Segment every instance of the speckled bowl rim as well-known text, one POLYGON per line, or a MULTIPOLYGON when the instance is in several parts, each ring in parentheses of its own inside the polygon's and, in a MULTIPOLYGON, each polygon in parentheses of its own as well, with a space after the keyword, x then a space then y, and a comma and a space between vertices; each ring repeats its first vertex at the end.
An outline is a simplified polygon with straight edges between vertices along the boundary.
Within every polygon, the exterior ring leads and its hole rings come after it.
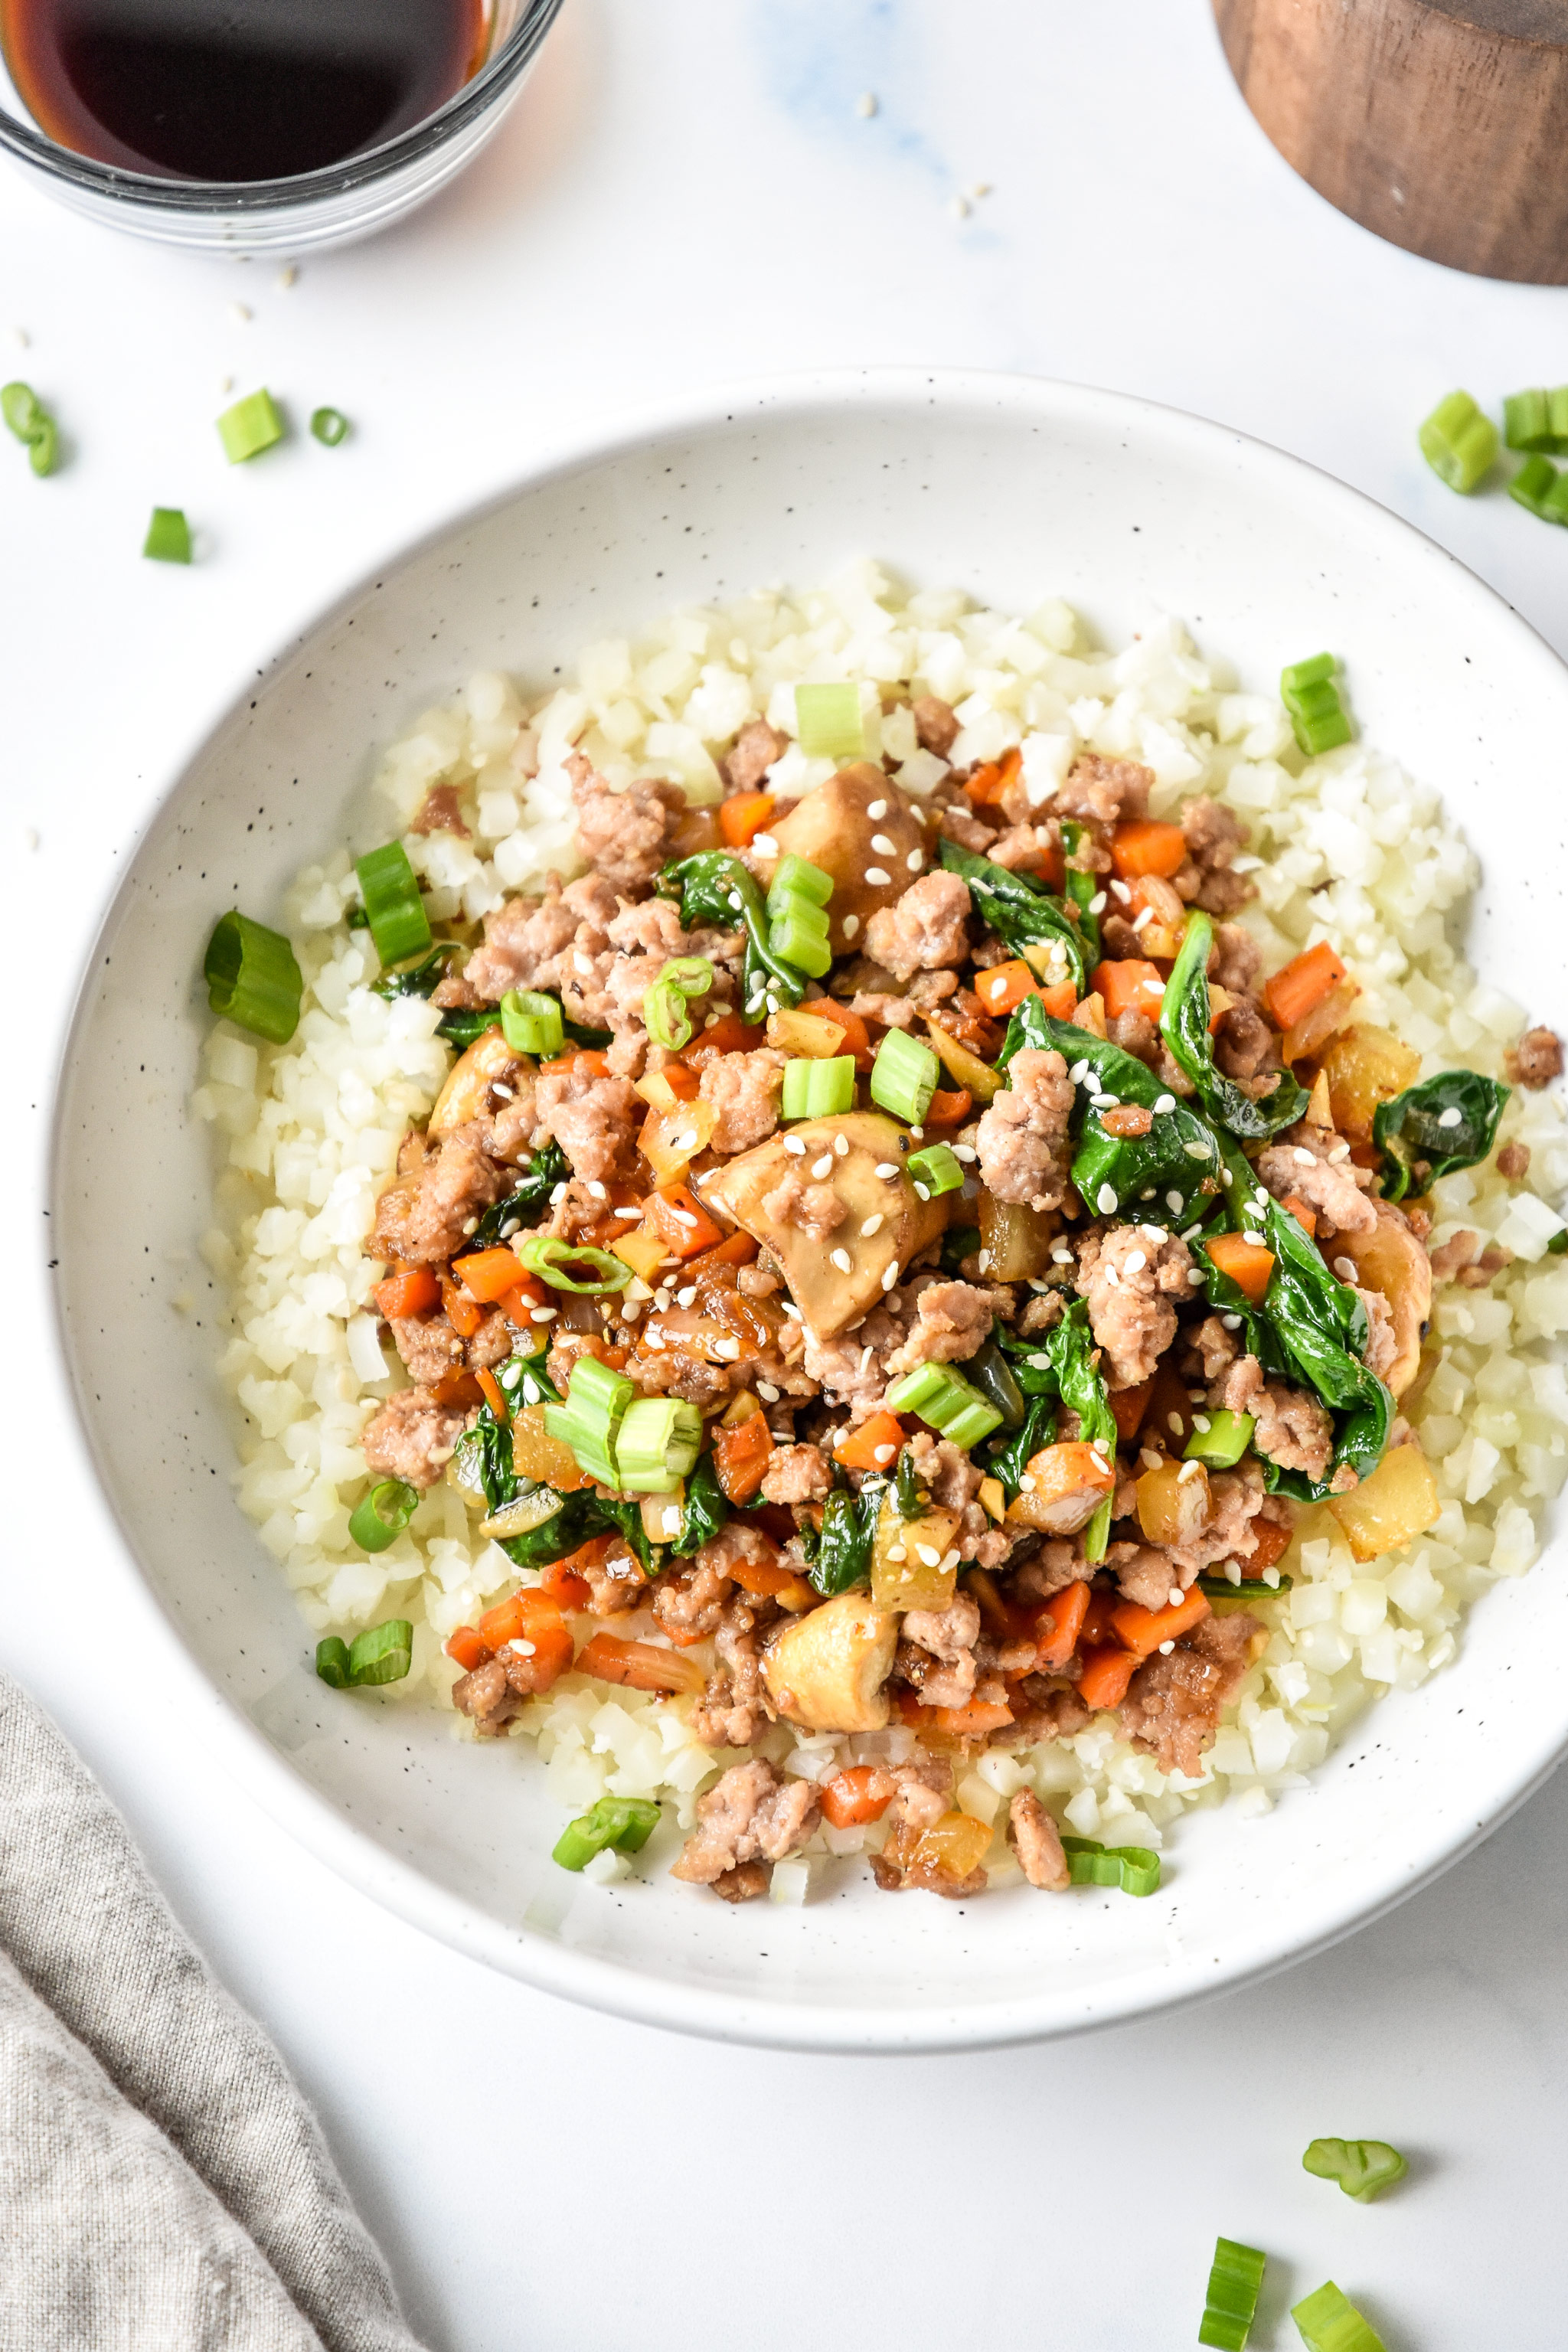
MULTIPOLYGON (((154 1605, 158 1669, 207 1734, 215 1757, 274 1821, 361 1892, 456 1950, 545 1992, 640 2023, 739 2043, 803 2051, 868 2054, 985 2049, 1088 2032, 1181 2010, 1280 1972, 1329 1948, 1389 1912, 1474 1850, 1543 1784, 1568 1752, 1568 1720, 1519 1737, 1518 1764, 1503 1792, 1463 1831, 1416 1835, 1390 1866, 1390 1885, 1373 1897, 1321 1906, 1309 1934, 1253 1935, 1235 1958, 1162 1996, 1112 1977, 1078 2015, 1064 2015, 1060 1990, 967 2008, 944 2003, 877 2011, 825 2004, 788 2008, 649 1976, 633 1967, 600 1959, 482 1914, 377 1844, 320 1795, 212 1682, 179 1635, 173 1615, 137 1566, 132 1538, 105 1493, 135 1578, 154 1605)), ((186 787, 241 701, 253 699, 300 647, 356 611, 389 571, 417 560, 542 485, 665 440, 787 412, 822 417, 876 402, 940 412, 943 404, 1026 411, 1042 424, 1092 415, 1176 436, 1198 450, 1237 452, 1259 474, 1313 487, 1314 499, 1398 540, 1452 593, 1469 598, 1516 634, 1522 662, 1541 664, 1543 684, 1563 691, 1566 669, 1548 643, 1469 569, 1414 526, 1318 467, 1234 429, 1140 397, 1057 380, 976 371, 905 367, 832 370, 718 383, 602 420, 556 443, 502 487, 388 551, 283 637, 194 737, 166 785, 152 802, 93 934, 55 1076, 47 1163, 48 1198, 56 1197, 64 1150, 62 1086, 98 961, 127 877, 153 824, 186 787)), ((57 1359, 90 1457, 93 1437, 74 1383, 58 1294, 50 1318, 57 1359)))

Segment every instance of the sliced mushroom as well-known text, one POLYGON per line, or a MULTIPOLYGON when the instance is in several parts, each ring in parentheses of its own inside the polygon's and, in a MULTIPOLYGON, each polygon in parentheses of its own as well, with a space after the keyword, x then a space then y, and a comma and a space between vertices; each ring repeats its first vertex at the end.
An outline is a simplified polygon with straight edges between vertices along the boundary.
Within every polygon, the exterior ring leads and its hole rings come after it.
POLYGON ((1346 1257, 1355 1265, 1357 1286, 1381 1294, 1392 1315, 1397 1353, 1384 1380, 1396 1400, 1410 1387, 1418 1368, 1424 1332, 1432 1310, 1432 1265, 1426 1250, 1401 1212, 1390 1203, 1377 1202, 1377 1225, 1369 1233, 1338 1232, 1329 1247, 1330 1259, 1346 1257))
POLYGON ((835 887, 828 908, 831 947, 836 956, 864 943, 869 915, 896 902, 930 856, 923 825, 906 797, 879 766, 857 761, 801 798, 785 818, 769 828, 781 857, 793 853, 831 876, 835 887))
POLYGON ((811 1731, 863 1732, 885 1727, 889 1711, 885 1685, 895 1658, 899 1619, 895 1612, 878 1607, 863 1591, 842 1594, 784 1626, 774 1636, 763 1658, 763 1678, 774 1706, 784 1718, 811 1731))
POLYGON ((897 1281, 912 1258, 946 1227, 946 1201, 922 1202, 902 1168, 910 1147, 906 1132, 881 1114, 866 1112, 800 1123, 699 1180, 699 1188, 709 1201, 763 1244, 782 1268, 794 1300, 815 1334, 827 1339, 865 1315, 897 1281), (763 1202, 791 1171, 808 1182, 828 1181, 849 1213, 826 1240, 768 1214, 763 1202), (813 1172, 825 1158, 830 1164, 819 1180, 813 1172), (841 1154, 835 1147, 840 1137, 848 1148, 841 1154))
POLYGON ((463 1054, 449 1073, 432 1110, 428 1127, 429 1135, 435 1139, 489 1112, 489 1088, 528 1067, 508 1045, 502 1029, 498 1025, 486 1029, 463 1054))

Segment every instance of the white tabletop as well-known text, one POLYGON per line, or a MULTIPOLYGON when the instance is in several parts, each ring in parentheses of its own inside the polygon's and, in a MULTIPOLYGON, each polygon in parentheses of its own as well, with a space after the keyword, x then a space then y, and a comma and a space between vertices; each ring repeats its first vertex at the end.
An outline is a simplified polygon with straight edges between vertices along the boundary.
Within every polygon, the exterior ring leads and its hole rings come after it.
POLYGON ((1271 2251, 1261 2346, 1295 2343, 1284 2305, 1333 2275, 1401 2352, 1534 2351, 1563 2341, 1554 2264, 1565 2140, 1568 1787, 1557 1783, 1444 1882, 1333 1954, 1215 2006, 1065 2045, 960 2058, 858 2063, 746 2052, 661 2037, 536 1997, 426 1941, 334 1880, 216 1775, 162 1701, 155 1665, 168 1641, 91 1492, 49 1366, 41 1171, 54 1056, 92 923, 177 754, 301 617, 424 526, 521 470, 538 443, 660 391, 792 365, 889 361, 1026 370, 1127 389, 1226 421, 1311 459, 1402 512, 1470 562, 1562 646, 1568 543, 1500 497, 1461 501, 1423 468, 1414 425, 1457 383, 1482 398, 1568 376, 1568 294, 1452 276, 1375 241, 1298 183, 1247 116, 1198 0, 573 0, 500 139, 454 190, 379 243, 307 263, 289 289, 272 266, 195 262, 91 230, 0 173, 0 373, 26 375, 59 413, 70 466, 41 486, 0 446, 0 770, 13 1006, 6 1049, 21 1147, 7 1154, 13 1453, 0 1656, 49 1705, 122 1805, 180 1916, 316 2099, 355 2196, 390 2253, 412 2321, 440 2352, 685 2352, 717 2337, 755 2352, 822 2342, 900 2351, 987 2337, 1081 2352, 1192 2344, 1216 2231, 1271 2251), (331 455, 306 441, 253 468, 226 469, 212 427, 226 378, 353 417, 354 440, 331 455), (1385 2136, 1412 2154, 1410 2182, 1366 2211, 1299 2169, 1317 2134, 1385 2136), (207 558, 189 573, 141 562, 138 549, 153 502, 185 506, 207 558))

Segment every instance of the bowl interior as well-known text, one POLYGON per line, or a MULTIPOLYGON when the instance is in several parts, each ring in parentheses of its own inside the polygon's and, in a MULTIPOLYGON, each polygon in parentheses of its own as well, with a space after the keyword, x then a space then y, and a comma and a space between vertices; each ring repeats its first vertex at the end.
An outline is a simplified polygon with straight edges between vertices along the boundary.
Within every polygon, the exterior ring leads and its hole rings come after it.
POLYGON ((1115 643, 1157 612, 1177 613, 1254 686, 1326 645, 1345 656, 1363 731, 1444 793, 1485 863, 1470 948, 1489 976, 1547 1016, 1560 992, 1561 855, 1507 856, 1521 818, 1537 845, 1558 838, 1545 811, 1568 721, 1568 675, 1521 623, 1449 558, 1358 496, 1240 436, 1119 397, 1002 379, 870 376, 737 395, 550 470, 399 561, 289 648, 200 751, 149 825, 89 969, 59 1091, 54 1191, 64 1344, 96 1460, 134 1557, 197 1668, 224 1697, 229 1752, 263 1801, 361 1883, 433 1931, 539 1984, 660 2022, 779 2042, 855 2047, 934 2046, 1057 2032, 1194 1997, 1308 1951, 1410 1890, 1497 1821, 1556 1760, 1568 1724, 1559 1672, 1568 1595, 1553 1555, 1475 1607, 1458 1663, 1411 1697, 1389 1697, 1332 1754, 1310 1788, 1258 1821, 1215 1811, 1173 1832, 1164 1891, 1143 1903, 1089 1892, 1060 1905, 1019 1889, 968 1905, 886 1903, 858 1864, 804 1910, 719 1905, 668 1881, 586 1887, 548 1860, 559 1823, 529 1742, 459 1745, 434 1709, 324 1688, 282 1576, 231 1500, 229 1415, 212 1368, 222 1337, 212 1312, 171 1313, 168 1295, 186 1284, 212 1301, 193 1247, 205 1223, 208 1134, 185 1115, 206 1016, 198 968, 215 913, 237 900, 265 919, 298 866, 349 835, 363 848, 379 827, 363 799, 373 749, 479 667, 503 667, 541 686, 582 646, 689 601, 717 601, 777 579, 809 584, 868 551, 918 584, 955 583, 1019 612, 1059 593, 1115 643))

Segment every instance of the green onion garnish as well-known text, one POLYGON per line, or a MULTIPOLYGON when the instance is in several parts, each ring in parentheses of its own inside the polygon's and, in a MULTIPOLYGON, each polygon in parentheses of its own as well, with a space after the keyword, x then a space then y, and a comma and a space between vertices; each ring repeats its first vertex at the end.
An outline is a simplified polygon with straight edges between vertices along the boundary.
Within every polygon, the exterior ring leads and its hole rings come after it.
POLYGON ((581 1469, 602 1485, 615 1488, 619 1484, 615 1459, 615 1441, 620 1419, 636 1396, 632 1381, 595 1359, 582 1355, 572 1367, 565 1405, 548 1403, 542 1408, 548 1433, 569 1446, 581 1469))
POLYGON ((1418 443, 1424 457, 1447 487, 1465 495, 1474 490, 1489 469, 1498 454, 1499 437, 1495 425, 1482 413, 1468 392, 1455 391, 1442 400, 1418 429, 1418 443))
POLYGON ((1343 707, 1335 677, 1339 665, 1331 654, 1325 653, 1289 667, 1281 673, 1280 692, 1299 748, 1311 757, 1352 740, 1353 730, 1343 707))
POLYGON ((1295 2306, 1290 2312, 1309 2352, 1387 2352, 1381 2339, 1331 2280, 1295 2306))
POLYGON ((603 1250, 569 1242, 559 1236, 533 1234, 513 1242, 514 1250, 526 1267, 553 1287, 575 1295, 598 1296, 623 1289, 632 1277, 632 1268, 625 1261, 603 1250), (581 1279, 564 1268, 586 1268, 593 1278, 581 1279))
POLYGON ((1283 1596, 1292 1591, 1294 1580, 1289 1574, 1276 1574, 1273 1583, 1260 1578, 1245 1579, 1234 1584, 1223 1572, 1199 1574, 1194 1586, 1211 1600, 1257 1601, 1283 1596))
POLYGON ((1253 1418, 1244 1413, 1223 1411, 1206 1411, 1199 1417, 1207 1423, 1207 1428, 1194 1426, 1184 1451, 1184 1458, 1201 1461, 1213 1467, 1226 1469, 1238 1463, 1251 1443, 1254 1427, 1253 1418))
POLYGON ((405 1678, 410 1669, 413 1629, 411 1621, 394 1619, 361 1633, 349 1646, 339 1636, 327 1637, 317 1644, 315 1667, 318 1677, 335 1688, 374 1686, 405 1678))
POLYGON ((964 1169, 946 1144, 929 1146, 910 1156, 907 1163, 907 1171, 922 1198, 931 1198, 962 1188, 964 1181, 964 1169))
POLYGON ((348 1528, 353 1540, 367 1553, 377 1553, 388 1548, 408 1524, 420 1499, 416 1488, 400 1480, 389 1479, 374 1486, 351 1516, 348 1528))
POLYGON ((29 385, 18 379, 0 388, 0 415, 12 434, 27 447, 30 467, 37 477, 45 477, 55 469, 58 454, 58 429, 55 421, 29 385))
POLYGON ((912 1125, 919 1125, 923 1119, 940 1079, 941 1066, 935 1054, 900 1029, 890 1029, 880 1042, 870 1075, 869 1089, 873 1102, 912 1125))
POLYGON ((1219 2348, 1219 2352, 1244 2352, 1255 2315, 1267 2260, 1263 2252, 1221 2236, 1216 2241, 1198 2338, 1199 2345, 1219 2348))
POLYGON ((783 911, 786 900, 803 898, 819 908, 826 908, 831 900, 834 886, 832 878, 823 868, 789 852, 780 862, 769 887, 765 903, 770 916, 776 917, 783 911))
POLYGON ((216 419, 216 426, 230 464, 247 461, 284 438, 285 425, 268 391, 262 389, 233 404, 216 419))
POLYGON ((187 520, 182 509, 153 508, 142 552, 144 558, 188 565, 192 561, 192 538, 187 520))
POLYGON ((702 1419, 697 1406, 670 1398, 647 1397, 635 1401, 625 1409, 615 1440, 614 1454, 619 1484, 623 1490, 654 1494, 673 1492, 695 1466, 702 1441, 702 1419))
POLYGON ((637 1853, 647 1842, 660 1819, 660 1805, 649 1800, 606 1796, 566 1826, 552 1853, 552 1861, 564 1869, 579 1873, 597 1853, 611 1848, 623 1853, 637 1853))
POLYGON ((1568 385, 1549 390, 1530 390, 1505 397, 1505 445, 1512 450, 1556 454, 1568 453, 1568 385))
POLYGON ((1344 2193, 1364 2203, 1405 2176, 1409 2168, 1404 2156, 1388 2143, 1373 2140, 1346 2141, 1339 2138, 1319 2138, 1310 2143, 1302 2158, 1303 2168, 1317 2177, 1336 2180, 1344 2193))
POLYGON ((856 1079, 853 1055, 816 1060, 794 1057, 784 1064, 781 1112, 786 1120, 834 1117, 853 1108, 856 1079))
POLYGON ((964 1452, 1002 1424, 1004 1414, 985 1400, 963 1375, 948 1364, 927 1361, 903 1376, 888 1390, 885 1402, 889 1410, 896 1413, 910 1412, 919 1416, 964 1452))
POLYGON ((334 448, 346 438, 351 429, 349 420, 334 407, 325 405, 317 408, 310 415, 309 428, 312 436, 324 446, 334 448))
POLYGON ((1132 1846, 1109 1848, 1094 1841, 1075 1837, 1063 1837, 1063 1848, 1075 1885, 1093 1884, 1120 1889, 1131 1896, 1149 1896, 1158 1890, 1161 1881, 1161 1859, 1153 1850, 1132 1846))
POLYGON ((563 1016, 560 1003, 553 997, 537 991, 509 991, 500 1001, 500 1024, 507 1045, 516 1053, 549 1058, 559 1055, 563 1042, 563 1016))
POLYGON ((1561 525, 1568 522, 1568 474, 1558 469, 1545 455, 1531 455, 1509 483, 1509 496, 1541 520, 1561 525))
POLYGON ((384 969, 429 950, 433 936, 412 866, 401 842, 391 842, 356 860, 356 870, 370 929, 384 969))
POLYGON ((795 687, 796 730, 800 749, 808 756, 844 760, 858 759, 864 754, 865 741, 858 686, 852 683, 807 683, 795 687))
POLYGON ((767 892, 766 909, 770 921, 768 945, 772 953, 819 980, 831 967, 828 919, 825 910, 833 894, 833 878, 821 868, 791 853, 781 861, 767 892))
POLYGON ((714 982, 712 963, 701 957, 682 957, 666 961, 654 983, 644 992, 643 1006, 645 1024, 651 1041, 668 1050, 677 1050, 689 1043, 694 1031, 688 1009, 689 1000, 708 994, 714 982))
POLYGON ((212 1011, 274 1044, 288 1043, 298 1027, 304 982, 289 940, 232 909, 217 921, 207 948, 203 967, 212 1011))

